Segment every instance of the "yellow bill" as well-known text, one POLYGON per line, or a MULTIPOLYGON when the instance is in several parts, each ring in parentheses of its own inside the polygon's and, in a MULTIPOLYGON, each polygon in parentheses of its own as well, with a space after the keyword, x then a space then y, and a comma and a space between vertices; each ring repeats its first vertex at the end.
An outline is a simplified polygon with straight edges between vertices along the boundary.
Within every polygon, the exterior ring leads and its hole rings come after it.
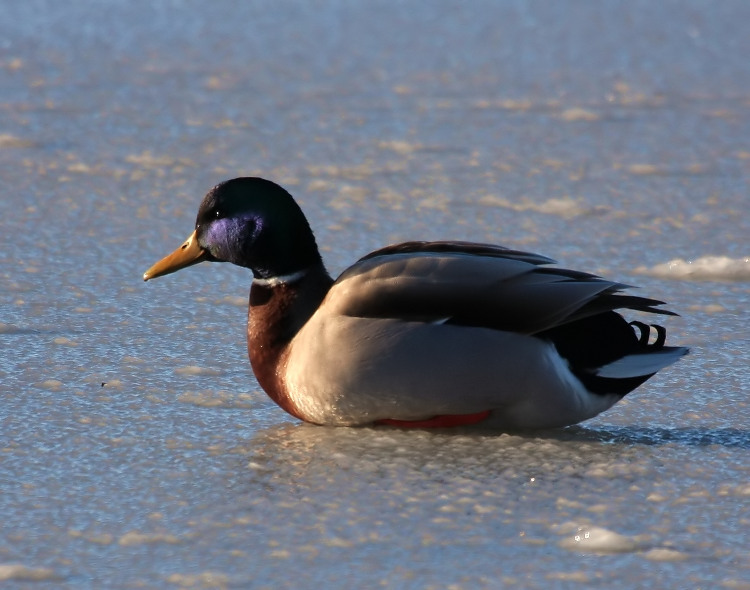
POLYGON ((143 275, 144 281, 169 274, 201 262, 207 259, 208 255, 207 251, 200 247, 195 230, 181 246, 172 253, 163 258, 150 267, 143 275))

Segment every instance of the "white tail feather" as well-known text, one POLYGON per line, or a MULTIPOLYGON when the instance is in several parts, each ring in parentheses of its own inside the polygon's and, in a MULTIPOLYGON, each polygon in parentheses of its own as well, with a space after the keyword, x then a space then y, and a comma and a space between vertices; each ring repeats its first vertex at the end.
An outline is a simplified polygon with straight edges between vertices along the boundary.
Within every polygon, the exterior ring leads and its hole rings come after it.
POLYGON ((646 353, 628 355, 601 367, 595 371, 597 376, 607 378, 630 378, 650 375, 675 362, 689 351, 685 347, 668 347, 660 350, 650 351, 646 353))

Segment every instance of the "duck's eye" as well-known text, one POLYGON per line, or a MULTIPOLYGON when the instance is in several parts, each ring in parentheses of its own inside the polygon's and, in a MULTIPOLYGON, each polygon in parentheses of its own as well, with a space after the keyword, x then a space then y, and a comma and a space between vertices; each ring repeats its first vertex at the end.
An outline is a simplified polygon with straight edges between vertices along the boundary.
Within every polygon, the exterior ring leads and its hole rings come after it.
POLYGON ((213 213, 214 220, 215 219, 220 219, 224 217, 224 212, 220 209, 215 209, 213 213))

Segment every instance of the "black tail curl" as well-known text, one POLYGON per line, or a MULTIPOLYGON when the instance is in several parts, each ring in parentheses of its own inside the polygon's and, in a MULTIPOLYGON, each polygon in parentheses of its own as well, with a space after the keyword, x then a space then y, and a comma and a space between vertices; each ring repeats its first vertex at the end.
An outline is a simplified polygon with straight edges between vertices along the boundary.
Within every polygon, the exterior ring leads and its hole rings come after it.
POLYGON ((629 324, 632 326, 636 327, 640 333, 638 340, 639 344, 645 347, 649 347, 655 349, 663 348, 666 341, 666 330, 663 326, 654 324, 648 325, 643 322, 633 320, 629 324), (649 344, 651 333, 651 328, 654 328, 657 333, 656 339, 653 343, 649 344))

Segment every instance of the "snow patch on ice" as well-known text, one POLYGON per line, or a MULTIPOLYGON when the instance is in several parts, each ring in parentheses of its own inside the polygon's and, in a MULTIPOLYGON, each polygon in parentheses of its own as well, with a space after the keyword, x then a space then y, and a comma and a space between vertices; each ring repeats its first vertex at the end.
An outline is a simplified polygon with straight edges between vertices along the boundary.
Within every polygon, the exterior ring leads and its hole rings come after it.
POLYGON ((7 581, 11 580, 24 581, 42 581, 59 580, 60 578, 53 570, 46 568, 41 568, 29 567, 22 564, 0 564, 0 581, 7 581))
POLYGON ((582 216, 596 215, 608 212, 609 208, 605 206, 591 205, 580 199, 569 197, 553 198, 542 201, 533 200, 528 197, 515 201, 493 195, 486 195, 480 198, 480 203, 484 205, 501 207, 510 209, 519 212, 531 211, 551 215, 556 215, 566 219, 582 216))
POLYGON ((644 535, 628 536, 600 527, 592 525, 579 525, 575 523, 567 522, 556 527, 558 533, 564 534, 564 538, 560 541, 559 546, 565 549, 585 553, 605 554, 638 552, 647 548, 649 537, 644 535))
POLYGON ((220 372, 214 369, 192 365, 182 367, 175 369, 175 373, 180 375, 203 376, 216 376, 221 374, 220 372))
POLYGON ((706 256, 691 260, 676 259, 650 267, 640 266, 634 269, 634 273, 662 278, 680 280, 709 281, 750 281, 750 257, 740 258, 732 258, 724 256, 706 256))

